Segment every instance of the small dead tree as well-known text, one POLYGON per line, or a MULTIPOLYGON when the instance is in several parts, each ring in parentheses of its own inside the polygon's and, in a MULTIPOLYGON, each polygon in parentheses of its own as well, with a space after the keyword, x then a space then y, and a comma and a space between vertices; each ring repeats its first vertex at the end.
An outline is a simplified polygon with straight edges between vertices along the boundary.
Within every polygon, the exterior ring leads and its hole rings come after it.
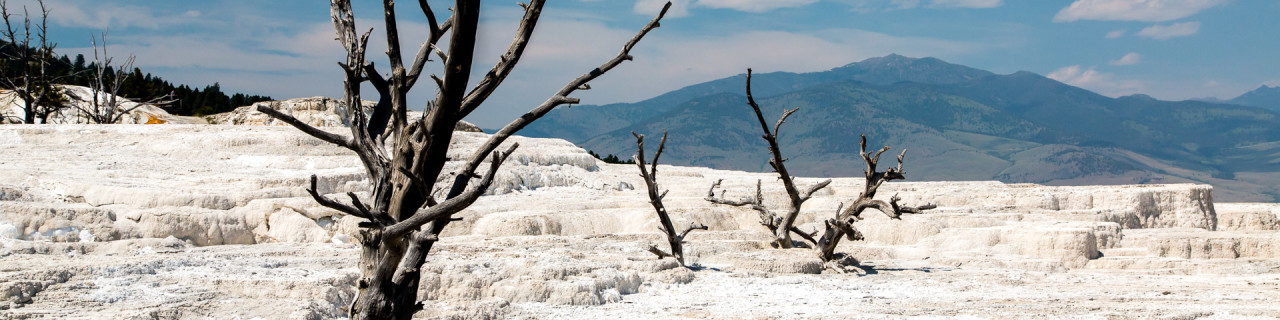
POLYGON ((758 105, 754 100, 751 90, 752 71, 748 68, 746 90, 748 103, 753 109, 762 128, 765 133, 763 137, 768 143, 772 157, 768 162, 779 175, 790 200, 791 207, 780 217, 764 205, 761 187, 761 181, 757 181, 755 197, 737 200, 726 199, 722 190, 720 195, 715 194, 723 180, 713 183, 706 198, 708 202, 736 206, 745 206, 757 211, 761 218, 761 224, 769 228, 775 235, 775 245, 782 248, 790 248, 795 245, 789 236, 794 233, 807 241, 809 245, 818 250, 821 258, 829 262, 837 258, 834 251, 843 236, 851 241, 863 239, 862 234, 851 225, 861 219, 862 212, 869 208, 875 208, 883 212, 891 218, 900 219, 901 214, 917 214, 937 206, 930 204, 918 207, 899 205, 900 198, 893 196, 889 202, 873 199, 879 187, 886 181, 905 179, 902 166, 906 151, 904 150, 898 157, 898 166, 879 173, 876 168, 881 154, 891 149, 887 146, 872 154, 867 153, 865 134, 860 141, 861 156, 867 164, 865 189, 854 203, 846 208, 841 204, 837 209, 836 218, 825 221, 826 228, 821 237, 817 239, 817 230, 813 233, 806 233, 793 226, 801 205, 811 197, 814 192, 828 186, 831 182, 830 178, 812 186, 802 192, 795 185, 784 164, 786 159, 782 157, 777 140, 778 128, 799 108, 786 110, 770 132, 758 105))
POLYGON ((675 258, 682 266, 686 266, 683 248, 683 240, 692 230, 705 230, 709 228, 702 224, 692 224, 682 231, 677 233, 662 200, 667 194, 667 190, 659 192, 656 176, 658 160, 665 146, 667 134, 664 130, 662 139, 654 155, 650 167, 646 168, 644 145, 644 136, 631 132, 636 137, 638 153, 634 158, 642 177, 646 184, 650 202, 657 213, 661 226, 660 230, 666 235, 670 248, 670 254, 654 246, 650 246, 649 251, 657 255, 659 259, 670 257, 675 258))
POLYGON ((838 258, 835 252, 842 236, 851 241, 862 240, 863 236, 852 224, 862 219, 861 215, 866 209, 873 208, 882 212, 892 219, 900 220, 902 214, 920 214, 925 210, 934 209, 937 205, 931 204, 916 207, 906 206, 899 204, 900 198, 895 194, 888 202, 873 199, 882 184, 888 181, 906 179, 902 167, 906 152, 905 148, 897 158, 897 165, 882 172, 876 171, 880 156, 891 148, 886 146, 872 154, 867 153, 866 135, 861 135, 860 146, 860 154, 867 166, 864 172, 866 180, 864 190, 854 202, 846 208, 842 202, 837 209, 836 218, 825 221, 826 229, 817 244, 823 261, 832 261, 838 258))
POLYGON ((16 99, 23 99, 22 108, 24 113, 23 124, 48 123, 48 117, 63 108, 63 89, 54 84, 62 77, 54 76, 50 66, 56 44, 48 40, 47 33, 47 22, 50 11, 42 0, 38 1, 40 8, 40 20, 33 26, 30 13, 24 5, 21 27, 14 24, 13 17, 8 7, 7 0, 0 0, 0 16, 4 21, 5 29, 0 31, 0 35, 12 48, 12 53, 5 57, 8 65, 15 66, 14 70, 4 70, 0 81, 11 90, 16 99))
POLYGON ((475 202, 492 183, 497 170, 518 146, 513 144, 502 152, 494 152, 508 137, 558 106, 579 103, 569 96, 576 91, 589 89, 588 83, 632 57, 629 52, 648 32, 657 27, 671 4, 667 3, 659 15, 645 26, 626 44, 618 55, 570 82, 541 104, 492 135, 468 158, 456 155, 451 157, 466 159, 466 163, 455 175, 452 185, 436 185, 449 158, 449 147, 456 124, 479 107, 510 73, 520 59, 539 19, 545 0, 532 0, 522 5, 524 13, 508 49, 474 87, 468 89, 475 49, 480 7, 479 0, 457 0, 453 2, 451 17, 439 22, 427 0, 418 0, 419 5, 427 19, 428 36, 408 66, 402 58, 393 0, 384 0, 383 4, 390 73, 384 77, 365 57, 370 32, 358 33, 350 0, 331 0, 331 15, 339 40, 347 51, 346 61, 339 63, 344 72, 344 102, 349 106, 361 106, 361 84, 369 81, 382 97, 369 117, 358 107, 345 108, 347 118, 352 119, 349 136, 332 133, 310 126, 289 115, 261 105, 258 110, 321 140, 352 150, 362 162, 367 172, 372 191, 364 199, 353 193, 346 193, 350 203, 332 199, 319 193, 314 174, 308 191, 319 204, 361 219, 359 241, 362 247, 356 296, 349 310, 352 319, 408 319, 424 306, 417 300, 421 267, 443 229, 454 219, 453 215, 475 202), (407 93, 421 78, 425 65, 434 54, 443 62, 443 77, 429 76, 438 92, 421 118, 408 119, 407 93), (447 32, 449 36, 447 49, 435 45, 447 32), (481 176, 476 172, 487 159, 487 171, 481 176), (433 195, 446 190, 444 199, 436 199, 433 195))
POLYGON ((760 223, 770 229, 775 237, 774 245, 780 248, 792 248, 796 246, 790 235, 795 233, 812 245, 817 245, 814 235, 803 232, 794 226, 795 221, 799 214, 802 204, 810 199, 813 193, 828 186, 831 182, 829 178, 802 191, 794 184, 794 177, 789 174, 784 163, 787 159, 782 156, 777 139, 779 128, 798 108, 786 110, 770 131, 759 106, 754 100, 751 91, 751 83, 752 71, 748 68, 746 90, 748 103, 753 109, 764 133, 763 138, 768 142, 770 151, 772 156, 768 163, 778 175, 783 184, 790 201, 786 212, 779 216, 770 209, 764 206, 760 185, 758 180, 755 199, 729 200, 722 195, 718 196, 714 193, 722 181, 718 181, 712 185, 705 200, 713 203, 737 206, 748 206, 760 213, 760 223))
POLYGON ((114 59, 108 55, 106 32, 100 34, 102 46, 100 51, 97 38, 91 36, 91 43, 94 49, 94 63, 91 71, 90 87, 90 97, 86 99, 79 97, 84 102, 76 105, 77 112, 89 123, 104 124, 115 124, 120 122, 124 116, 145 105, 163 105, 173 102, 162 98, 156 98, 149 101, 136 103, 132 106, 125 107, 126 100, 119 97, 119 92, 127 76, 122 70, 132 70, 137 56, 131 55, 116 69, 121 71, 109 72, 114 59))

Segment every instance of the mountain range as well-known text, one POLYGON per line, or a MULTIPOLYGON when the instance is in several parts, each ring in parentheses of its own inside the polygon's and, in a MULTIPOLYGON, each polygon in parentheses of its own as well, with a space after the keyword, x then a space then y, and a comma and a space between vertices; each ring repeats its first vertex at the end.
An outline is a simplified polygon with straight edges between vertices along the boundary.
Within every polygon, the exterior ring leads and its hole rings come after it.
MULTIPOLYGON (((1061 185, 1197 182, 1212 184, 1220 201, 1275 201, 1280 199, 1280 118, 1273 97, 1280 96, 1280 88, 1263 87, 1227 102, 1163 101, 1143 95, 1110 98, 1027 71, 1004 75, 938 60, 891 55, 869 59, 821 72, 805 73, 778 72, 753 75, 753 94, 771 125, 785 108, 801 108, 783 126, 778 137, 792 173, 801 176, 861 176, 863 168, 857 145, 859 134, 867 134, 870 146, 888 145, 909 150, 904 167, 910 180, 993 180, 1061 185)), ((562 138, 600 154, 634 155, 635 147, 632 131, 654 137, 666 129, 670 136, 661 163, 754 171, 767 171, 767 147, 745 96, 745 74, 692 85, 640 102, 557 109, 519 133, 526 136, 562 138)))

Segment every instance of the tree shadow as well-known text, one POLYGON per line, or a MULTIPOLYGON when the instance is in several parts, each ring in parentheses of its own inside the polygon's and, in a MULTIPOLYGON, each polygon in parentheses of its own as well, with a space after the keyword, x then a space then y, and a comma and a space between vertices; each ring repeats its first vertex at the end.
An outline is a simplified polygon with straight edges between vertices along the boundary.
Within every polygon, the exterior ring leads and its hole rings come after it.
POLYGON ((859 264, 859 265, 850 266, 856 268, 863 270, 863 275, 872 275, 879 274, 882 272, 890 272, 913 271, 928 273, 932 273, 936 271, 950 271, 954 268, 946 267, 919 267, 909 268, 897 267, 877 266, 873 264, 859 264))
POLYGON ((718 272, 724 271, 719 268, 709 267, 696 263, 695 263, 688 265, 684 267, 695 272, 706 271, 706 270, 718 272))

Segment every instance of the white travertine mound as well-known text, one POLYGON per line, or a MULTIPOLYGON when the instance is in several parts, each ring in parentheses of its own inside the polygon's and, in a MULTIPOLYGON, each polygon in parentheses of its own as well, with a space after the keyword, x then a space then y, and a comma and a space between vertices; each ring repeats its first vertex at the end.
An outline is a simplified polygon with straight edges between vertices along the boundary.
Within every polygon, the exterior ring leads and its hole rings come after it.
MULTIPOLYGON (((283 127, 189 126, 80 126, 3 127, 6 150, 43 150, 38 156, 22 156, 7 151, 5 161, 23 169, 0 173, 5 179, 3 198, 24 212, 6 213, 4 220, 25 235, 68 227, 86 230, 105 241, 127 238, 176 236, 200 245, 330 241, 351 222, 309 200, 304 190, 309 174, 318 175, 320 193, 362 192, 363 171, 353 154, 283 127), (66 208, 50 212, 30 203, 54 203, 66 208), (60 165, 51 167, 40 165, 56 160, 60 165)), ((1003 248, 1030 229, 1056 230, 1088 242, 1073 246, 1048 241, 1010 252, 1045 258, 1062 255, 1072 266, 1097 256, 1096 249, 1116 246, 1119 229, 1173 227, 1217 228, 1208 186, 1174 185, 1097 187, 1054 187, 977 182, 930 182, 887 184, 883 193, 904 195, 906 203, 937 203, 941 207, 927 215, 892 222, 873 212, 860 225, 870 242, 892 245, 957 244, 944 238, 975 232, 1009 241, 977 241, 980 247, 1003 248), (1081 251, 1069 254, 1047 253, 1039 247, 1081 251)), ((657 227, 643 194, 626 187, 642 184, 630 165, 605 165, 564 140, 515 138, 522 145, 502 168, 488 198, 462 213, 466 221, 451 227, 446 235, 573 235, 650 232, 657 227)), ((663 166, 660 184, 672 191, 667 201, 680 225, 699 220, 721 230, 757 230, 759 226, 750 210, 709 205, 701 198, 713 179, 725 179, 723 186, 729 196, 748 196, 756 179, 769 179, 767 174, 663 166)), ((840 202, 853 198, 861 188, 861 178, 840 178, 809 202, 799 221, 808 231, 818 228, 840 202)), ((458 133, 451 147, 457 156, 445 171, 456 169, 488 135, 481 133, 458 133)), ((766 204, 777 207, 785 204, 780 185, 765 184, 766 204)), ((818 179, 802 178, 801 185, 818 179)), ((453 181, 448 173, 440 181, 453 181)))
MULTIPOLYGON (((265 106, 290 115, 305 123, 315 127, 345 127, 350 125, 352 119, 346 119, 342 115, 346 113, 346 107, 344 102, 340 100, 326 97, 312 97, 284 100, 259 102, 249 106, 240 107, 228 112, 207 116, 210 123, 236 125, 288 125, 256 110, 259 106, 265 106)), ((479 128, 467 122, 460 121, 455 130, 469 132, 482 132, 479 128)), ((362 101, 362 107, 366 110, 371 110, 377 103, 372 101, 362 101)), ((419 112, 409 112, 408 119, 417 119, 423 115, 419 112)))
MULTIPOLYGON (((120 117, 120 123, 127 124, 204 124, 204 120, 194 117, 175 116, 156 106, 148 104, 139 107, 139 103, 122 97, 118 97, 120 111, 133 109, 120 117)), ((69 106, 50 115, 46 122, 53 124, 80 124, 89 123, 89 120, 80 113, 79 109, 90 107, 94 93, 90 88, 86 87, 70 85, 59 85, 67 96, 69 106)), ((26 114, 22 108, 24 101, 12 92, 0 92, 0 124, 11 123, 21 123, 26 114)), ((105 101, 111 95, 108 93, 99 93, 99 101, 105 101)))
POLYGON ((946 203, 950 206, 971 208, 975 210, 989 210, 1004 211, 1011 208, 1036 211, 1045 211, 1077 215, 1094 215, 1097 220, 1119 223, 1126 228, 1166 228, 1175 227, 1215 229, 1217 224, 1211 192, 1213 187, 1206 185, 1134 185, 1112 186, 1076 186, 1066 187, 1025 184, 1001 184, 997 182, 962 184, 937 182, 926 188, 903 188, 901 193, 910 195, 919 202, 946 203))
MULTIPOLYGON (((346 106, 342 101, 326 97, 311 97, 309 98, 297 98, 288 100, 259 102, 249 106, 240 107, 232 111, 218 114, 210 115, 211 123, 218 124, 243 125, 287 125, 267 115, 257 111, 258 106, 265 106, 289 114, 303 122, 318 127, 341 127, 350 125, 350 119, 344 119, 340 115, 345 113, 346 106)), ((372 108, 375 102, 365 101, 364 108, 372 108)))
MULTIPOLYGON (((647 253, 648 245, 667 246, 657 233, 658 224, 634 165, 607 165, 564 140, 513 137, 521 146, 502 168, 487 195, 460 213, 426 263, 420 294, 428 299, 427 315, 451 318, 555 317, 587 318, 628 313, 656 317, 736 318, 747 312, 763 316, 908 317, 922 314, 975 315, 1016 318, 1055 315, 1186 315, 1223 311, 1224 300, 1206 300, 1205 296, 1233 296, 1228 316, 1280 315, 1280 308, 1268 302, 1280 286, 1280 251, 1274 205, 1262 204, 1213 204, 1210 186, 1173 185, 1057 187, 991 182, 894 182, 881 187, 883 198, 898 194, 907 205, 937 203, 940 208, 893 221, 871 210, 857 224, 867 241, 842 241, 838 251, 863 264, 855 275, 831 275, 813 251, 770 249, 770 236, 750 209, 712 205, 703 200, 711 183, 722 178, 727 198, 752 196, 757 180, 763 180, 766 205, 780 209, 788 201, 773 174, 659 165, 659 181, 677 229, 696 222, 711 228, 690 233, 685 249, 692 271, 647 253), (1035 301, 1065 301, 1049 308, 1035 301), (796 298, 780 305, 778 294, 796 298), (1028 308, 1006 308, 1011 302, 1028 308)), ((344 192, 366 195, 360 162, 350 153, 283 126, 0 125, 0 223, 0 318, 59 318, 73 315, 100 318, 334 318, 345 314, 358 273, 357 220, 316 205, 304 189, 314 173, 320 193, 345 200, 344 192)), ((818 230, 841 202, 848 203, 862 190, 862 178, 839 178, 805 204, 797 223, 802 231, 818 230)), ((454 136, 450 162, 439 180, 446 183, 488 134, 462 132, 454 136)), ((819 178, 798 178, 802 187, 818 182, 819 178)))

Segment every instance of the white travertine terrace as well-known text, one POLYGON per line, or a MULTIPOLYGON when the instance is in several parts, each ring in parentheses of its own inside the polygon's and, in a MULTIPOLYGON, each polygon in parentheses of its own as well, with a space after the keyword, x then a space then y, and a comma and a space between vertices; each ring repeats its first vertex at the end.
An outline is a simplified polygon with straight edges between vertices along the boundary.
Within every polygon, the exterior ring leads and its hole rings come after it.
MULTIPOLYGON (((701 270, 680 269, 673 261, 656 261, 644 248, 662 240, 635 166, 605 164, 564 140, 514 137, 521 146, 502 168, 492 189, 448 228, 441 246, 428 258, 422 291, 431 301, 422 317, 482 318, 499 317, 596 318, 609 316, 722 318, 831 316, 889 318, 929 315, 1011 318, 1058 316, 1280 316, 1280 231, 1275 204, 1215 204, 1207 185, 1046 186, 992 182, 894 182, 881 187, 885 197, 897 194, 908 204, 936 203, 940 208, 894 221, 877 214, 856 224, 868 241, 843 241, 840 250, 862 262, 867 274, 821 274, 822 263, 809 249, 770 250, 768 234, 748 209, 712 205, 703 200, 711 183, 721 178, 728 197, 747 196, 762 179, 767 203, 781 207, 785 197, 774 174, 659 165, 658 182, 671 192, 665 200, 677 227, 697 220, 711 229, 690 234, 685 253, 701 270), (794 295, 795 301, 781 305, 774 294, 794 295)), ((322 194, 363 191, 363 170, 354 155, 283 126, 172 125, 67 125, 0 125, 0 318, 83 316, 88 318, 179 317, 324 319, 344 316, 356 276, 355 220, 316 205, 303 190, 311 174, 317 174, 322 194)), ((797 225, 811 231, 861 190, 862 178, 838 178, 806 204, 797 225)), ((460 161, 487 135, 460 131, 451 147, 460 161)), ((804 187, 821 179, 799 177, 797 183, 804 187)))

